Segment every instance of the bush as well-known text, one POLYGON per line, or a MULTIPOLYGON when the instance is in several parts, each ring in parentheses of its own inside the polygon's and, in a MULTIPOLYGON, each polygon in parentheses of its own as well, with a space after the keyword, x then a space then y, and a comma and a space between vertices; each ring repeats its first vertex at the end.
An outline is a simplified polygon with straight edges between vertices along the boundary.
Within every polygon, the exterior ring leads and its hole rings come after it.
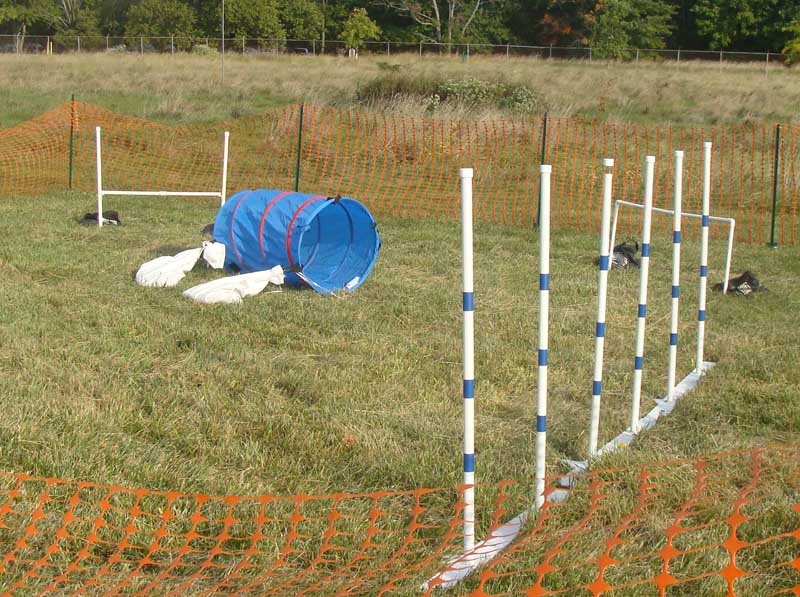
POLYGON ((356 92, 356 99, 363 103, 377 103, 405 98, 420 99, 431 113, 443 105, 456 105, 470 109, 496 108, 521 113, 533 113, 543 109, 543 103, 536 91, 521 83, 512 83, 494 82, 472 78, 456 80, 442 80, 414 77, 398 74, 383 74, 360 86, 356 92))
POLYGON ((213 48, 205 44, 199 44, 192 47, 191 53, 200 56, 210 56, 219 54, 219 51, 215 48, 213 48))

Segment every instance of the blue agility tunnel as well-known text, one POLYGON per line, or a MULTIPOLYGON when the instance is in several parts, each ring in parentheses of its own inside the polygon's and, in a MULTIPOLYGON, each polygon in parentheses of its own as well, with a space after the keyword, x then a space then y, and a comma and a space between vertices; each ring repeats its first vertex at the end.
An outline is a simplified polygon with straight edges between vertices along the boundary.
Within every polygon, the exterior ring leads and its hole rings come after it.
POLYGON ((362 204, 353 199, 275 190, 248 190, 239 192, 228 199, 218 212, 214 225, 214 240, 226 245, 225 269, 234 272, 249 272, 266 270, 278 265, 284 267, 287 282, 298 285, 307 285, 325 295, 340 290, 353 291, 365 281, 374 266, 381 243, 374 218, 362 204))

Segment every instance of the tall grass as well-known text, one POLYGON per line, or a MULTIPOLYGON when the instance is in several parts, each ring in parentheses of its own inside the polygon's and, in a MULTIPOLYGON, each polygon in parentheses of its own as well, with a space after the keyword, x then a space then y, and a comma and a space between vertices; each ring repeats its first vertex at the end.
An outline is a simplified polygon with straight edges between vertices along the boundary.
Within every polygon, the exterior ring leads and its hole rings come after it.
MULTIPOLYGON (((473 57, 465 64, 459 59, 409 56, 362 56, 357 59, 315 56, 226 56, 224 86, 221 82, 221 66, 218 58, 186 54, 132 56, 113 54, 75 54, 52 56, 0 56, 0 99, 6 107, 0 114, 0 127, 17 123, 67 100, 73 92, 82 100, 165 123, 208 122, 255 114, 277 105, 299 102, 340 106, 353 104, 359 88, 390 72, 417 79, 458 80, 470 78, 528 87, 541 98, 541 111, 548 110, 552 115, 577 116, 622 122, 682 125, 705 125, 770 120, 797 122, 796 100, 800 86, 794 72, 786 68, 706 63, 669 64, 650 62, 620 64, 611 62, 553 61, 531 58, 473 57)), ((499 108, 476 109, 455 105, 440 108, 447 114, 477 118, 497 116, 499 108)), ((388 104, 391 109, 411 114, 422 114, 430 105, 413 98, 388 104)), ((382 101, 371 107, 383 110, 388 106, 382 101)))

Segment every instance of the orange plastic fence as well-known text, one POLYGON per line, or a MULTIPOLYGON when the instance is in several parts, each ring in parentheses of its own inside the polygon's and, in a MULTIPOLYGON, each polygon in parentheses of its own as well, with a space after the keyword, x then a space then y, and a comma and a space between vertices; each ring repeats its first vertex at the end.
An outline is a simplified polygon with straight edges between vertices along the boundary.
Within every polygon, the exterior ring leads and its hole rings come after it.
MULTIPOLYGON (((542 158, 543 119, 536 117, 474 122, 435 120, 372 112, 305 106, 303 118, 299 186, 300 191, 354 196, 365 202, 376 214, 415 218, 457 218, 459 167, 473 166, 476 214, 479 219, 502 224, 529 225, 536 219, 539 162, 542 158)), ((157 124, 78 102, 68 103, 19 126, 0 131, 0 194, 35 194, 66 188, 69 177, 69 138, 74 135, 74 187, 87 192, 95 188, 94 126, 103 127, 104 187, 108 189, 167 190, 219 190, 223 130, 231 130, 229 192, 249 188, 294 188, 301 107, 289 106, 259 116, 207 126, 173 127, 157 124)), ((616 157, 615 198, 641 202, 644 154, 657 155, 655 206, 671 207, 673 150, 685 150, 684 210, 700 212, 703 141, 714 142, 712 213, 736 218, 738 241, 763 243, 770 238, 773 193, 774 125, 746 123, 738 126, 678 129, 590 122, 567 118, 551 118, 548 122, 544 160, 554 166, 552 225, 580 230, 598 230, 601 158, 616 157)), ((784 126, 780 153, 776 237, 783 245, 796 243, 799 180, 798 153, 799 126, 784 126)), ((634 233, 636 219, 629 210, 621 220, 621 233, 634 233)), ((665 233, 670 224, 667 218, 656 218, 656 225, 665 233)), ((685 234, 692 235, 698 227, 689 225, 685 234)))
MULTIPOLYGON (((181 494, 0 473, 0 587, 5 595, 240 595, 440 595, 436 585, 423 592, 422 583, 446 566, 447 557, 459 554, 461 504, 452 505, 458 492, 439 489, 353 494, 243 497, 181 494)), ((591 471, 579 479, 564 503, 547 502, 541 512, 533 516, 508 549, 448 594, 477 596, 539 595, 800 595, 800 447, 775 447, 636 467, 591 471)), ((509 482, 478 489, 478 496, 494 498, 494 507, 479 510, 485 532, 531 505, 531 486, 509 482)))

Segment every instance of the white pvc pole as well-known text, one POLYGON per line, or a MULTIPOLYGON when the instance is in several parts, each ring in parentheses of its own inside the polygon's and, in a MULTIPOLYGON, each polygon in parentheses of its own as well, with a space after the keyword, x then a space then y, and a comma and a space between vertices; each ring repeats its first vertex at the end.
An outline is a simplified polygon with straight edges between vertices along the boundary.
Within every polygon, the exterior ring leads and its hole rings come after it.
POLYGON ((703 186, 702 207, 701 247, 700 264, 699 293, 696 364, 696 371, 702 371, 704 352, 704 337, 706 314, 706 297, 708 266, 708 249, 709 227, 710 199, 711 165, 711 156, 712 142, 704 142, 703 186))
POLYGON ((621 200, 616 200, 614 204, 613 224, 612 224, 610 244, 610 249, 613 253, 613 251, 615 244, 619 212, 621 200))
POLYGON ((682 178, 684 151, 675 151, 674 193, 673 210, 673 240, 672 263, 671 316, 670 322, 668 378, 666 400, 672 400, 676 381, 677 355, 679 314, 680 276, 682 197, 682 178))
POLYGON ((655 156, 646 156, 646 168, 645 193, 643 217, 639 296, 637 327, 636 350, 634 365, 632 403, 631 408, 630 431, 635 434, 639 432, 639 421, 644 352, 647 296, 649 271, 650 242, 651 232, 653 194, 655 156))
POLYGON ((103 196, 102 183, 102 172, 101 149, 101 128, 96 125, 96 165, 97 187, 97 212, 98 226, 102 227, 103 196))
POLYGON ((548 352, 549 277, 550 229, 550 181, 552 170, 552 165, 540 165, 541 186, 539 230, 540 256, 540 269, 539 284, 540 292, 538 370, 537 391, 537 424, 535 462, 535 507, 540 508, 544 505, 545 495, 547 404, 548 352))
POLYGON ((595 352, 590 419, 589 442, 589 459, 597 455, 602 384, 607 297, 607 289, 608 273, 610 265, 610 247, 609 230, 610 226, 613 173, 614 159, 605 158, 603 162, 604 171, 603 180, 603 193, 601 217, 600 249, 598 291, 598 304, 595 340, 595 352))
POLYGON ((464 500, 463 545, 465 552, 473 549, 475 542, 475 469, 474 436, 475 432, 474 419, 474 305, 473 282, 473 222, 472 187, 473 169, 463 167, 460 171, 462 215, 463 306, 463 470, 464 500))
POLYGON ((724 278, 723 293, 727 293, 728 289, 732 256, 734 237, 735 220, 731 220, 730 225, 726 261, 726 266, 724 278))
POLYGON ((226 200, 227 184, 228 163, 229 149, 229 132, 225 130, 224 135, 223 164, 220 204, 222 206, 226 200))

